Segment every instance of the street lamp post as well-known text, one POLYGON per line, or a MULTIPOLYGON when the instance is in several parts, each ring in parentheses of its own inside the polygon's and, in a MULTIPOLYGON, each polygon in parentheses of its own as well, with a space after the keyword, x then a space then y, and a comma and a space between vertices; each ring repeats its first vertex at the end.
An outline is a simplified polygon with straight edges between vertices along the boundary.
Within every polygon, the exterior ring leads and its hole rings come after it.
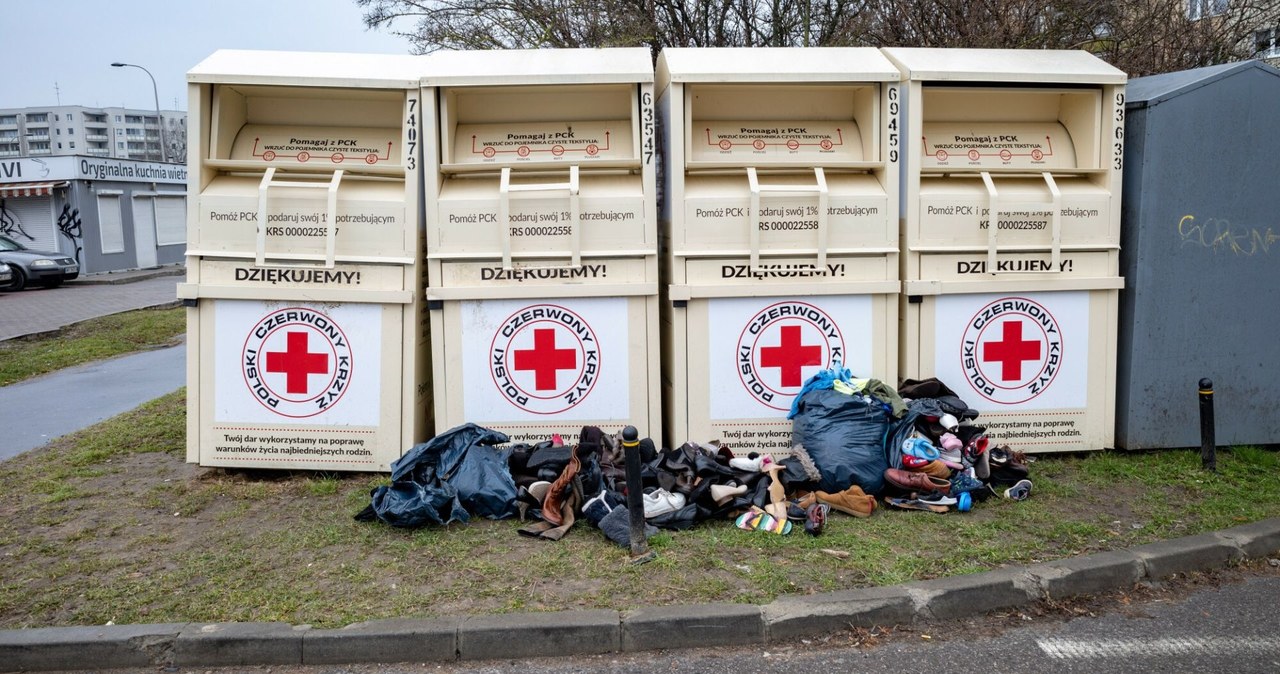
POLYGON ((133 67, 138 68, 145 72, 151 80, 153 87, 153 92, 157 117, 157 121, 160 131, 161 157, 161 162, 167 162, 167 145, 164 124, 160 109, 158 98, 158 91, 154 77, 146 68, 139 65, 119 62, 114 62, 110 64, 113 67, 133 67))

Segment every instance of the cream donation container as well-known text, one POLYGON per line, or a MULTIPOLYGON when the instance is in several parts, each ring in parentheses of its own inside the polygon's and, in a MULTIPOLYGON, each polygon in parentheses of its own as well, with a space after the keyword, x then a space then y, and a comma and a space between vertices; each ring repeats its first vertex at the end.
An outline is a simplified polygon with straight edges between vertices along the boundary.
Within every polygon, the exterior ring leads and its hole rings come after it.
POLYGON ((431 140, 425 151, 441 159, 438 169, 423 173, 427 232, 428 299, 433 349, 435 419, 442 430, 469 421, 506 433, 515 441, 540 441, 558 432, 571 442, 587 424, 612 432, 628 424, 654 437, 660 429, 657 312, 658 284, 655 170, 657 164, 651 57, 646 49, 448 52, 433 54, 422 92, 431 140))
POLYGON ((908 378, 939 377, 982 414, 979 420, 995 441, 1028 451, 1078 451, 1109 447, 1113 444, 1118 292, 1123 285, 1118 266, 1126 75, 1084 51, 921 49, 889 48, 882 51, 901 68, 907 88, 902 118, 905 134, 901 374, 908 378))
POLYGON ((666 172, 663 180, 664 294, 662 305, 667 442, 722 440, 737 452, 788 453, 792 426, 786 416, 805 379, 837 362, 855 374, 896 384, 897 342, 899 162, 907 142, 899 123, 899 72, 878 50, 867 48, 687 49, 664 49, 658 60, 658 99, 666 172))
POLYGON ((190 141, 187 280, 178 290, 188 309, 188 461, 210 466, 385 472, 407 447, 424 439, 429 425, 426 397, 430 391, 418 204, 421 143, 420 57, 222 50, 188 72, 190 141))

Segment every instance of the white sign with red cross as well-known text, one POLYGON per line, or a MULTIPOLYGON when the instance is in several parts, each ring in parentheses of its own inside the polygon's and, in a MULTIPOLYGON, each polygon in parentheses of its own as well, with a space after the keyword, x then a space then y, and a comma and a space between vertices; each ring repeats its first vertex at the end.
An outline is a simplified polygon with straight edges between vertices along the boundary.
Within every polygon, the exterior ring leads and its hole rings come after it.
POLYGON ((215 420, 219 422, 254 423, 304 423, 310 425, 378 425, 381 358, 381 307, 370 304, 348 304, 333 306, 270 303, 253 301, 219 300, 215 306, 214 360, 215 364, 215 420))
POLYGON ((982 410, 1082 408, 1086 405, 1088 362, 1089 300, 1087 291, 1012 294, 941 295, 936 302, 936 374, 975 409, 982 410))
POLYGON ((818 296, 801 298, 724 298, 708 300, 709 402, 710 418, 723 420, 784 417, 805 381, 837 360, 857 377, 873 377, 871 343, 872 305, 871 296, 818 296))
POLYGON ((462 395, 466 418, 477 423, 558 419, 625 420, 630 413, 628 307, 626 298, 552 299, 544 302, 521 300, 490 300, 461 302, 462 395))

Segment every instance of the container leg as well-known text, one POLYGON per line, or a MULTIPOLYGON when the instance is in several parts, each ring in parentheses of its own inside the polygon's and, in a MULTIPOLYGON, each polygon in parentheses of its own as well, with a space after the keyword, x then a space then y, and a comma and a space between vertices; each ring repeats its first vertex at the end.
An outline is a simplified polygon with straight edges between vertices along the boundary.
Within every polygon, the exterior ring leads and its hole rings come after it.
POLYGON ((1203 377, 1199 382, 1199 400, 1202 466, 1205 470, 1216 471, 1216 452, 1213 389, 1212 380, 1203 377))

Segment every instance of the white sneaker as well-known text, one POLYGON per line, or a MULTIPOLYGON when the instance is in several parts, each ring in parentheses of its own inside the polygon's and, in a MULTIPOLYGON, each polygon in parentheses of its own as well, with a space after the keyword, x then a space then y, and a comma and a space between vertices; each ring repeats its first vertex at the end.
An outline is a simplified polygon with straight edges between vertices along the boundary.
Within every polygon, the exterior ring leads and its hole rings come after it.
POLYGON ((669 492, 663 489, 659 489, 643 496, 644 515, 646 519, 677 511, 685 506, 686 500, 683 494, 669 492))

